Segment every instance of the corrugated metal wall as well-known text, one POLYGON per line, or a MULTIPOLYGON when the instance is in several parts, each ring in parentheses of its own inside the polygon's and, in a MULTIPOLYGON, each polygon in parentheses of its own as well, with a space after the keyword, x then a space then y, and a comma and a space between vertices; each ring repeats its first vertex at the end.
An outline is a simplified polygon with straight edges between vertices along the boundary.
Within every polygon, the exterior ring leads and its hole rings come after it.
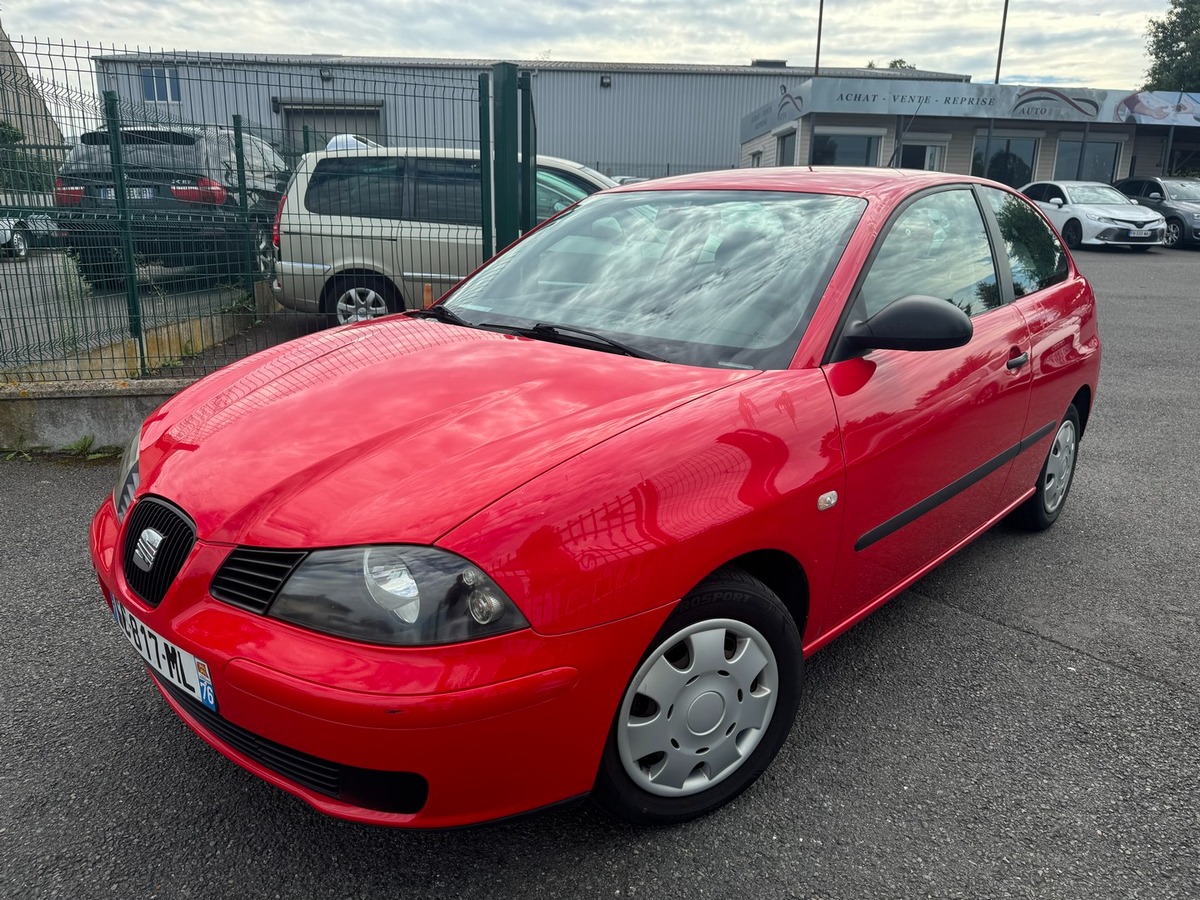
MULTIPOLYGON (((614 175, 655 176, 738 166, 741 151, 738 132, 741 116, 778 96, 780 85, 798 86, 804 79, 778 72, 690 73, 547 69, 532 70, 540 152, 580 161, 614 175), (610 80, 607 88, 601 85, 602 74, 610 80)), ((126 107, 141 105, 145 114, 164 121, 228 123, 237 112, 260 134, 285 133, 287 107, 303 104, 354 104, 368 101, 380 103, 383 134, 388 143, 435 143, 444 139, 452 145, 475 140, 478 124, 461 101, 481 70, 327 65, 282 65, 235 61, 182 60, 165 64, 179 66, 180 102, 167 104, 143 104, 139 68, 163 61, 101 60, 97 62, 99 90, 118 90, 126 107)))

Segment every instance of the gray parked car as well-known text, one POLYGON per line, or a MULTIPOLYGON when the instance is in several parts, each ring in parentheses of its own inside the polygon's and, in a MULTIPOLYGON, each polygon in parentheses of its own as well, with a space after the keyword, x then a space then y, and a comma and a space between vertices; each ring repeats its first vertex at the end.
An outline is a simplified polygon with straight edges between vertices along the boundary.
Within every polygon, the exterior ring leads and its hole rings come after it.
POLYGON ((1164 245, 1168 247, 1178 247, 1184 244, 1200 244, 1200 178, 1168 177, 1139 177, 1124 179, 1115 183, 1115 187, 1141 205, 1150 207, 1164 216, 1167 226, 1164 245))

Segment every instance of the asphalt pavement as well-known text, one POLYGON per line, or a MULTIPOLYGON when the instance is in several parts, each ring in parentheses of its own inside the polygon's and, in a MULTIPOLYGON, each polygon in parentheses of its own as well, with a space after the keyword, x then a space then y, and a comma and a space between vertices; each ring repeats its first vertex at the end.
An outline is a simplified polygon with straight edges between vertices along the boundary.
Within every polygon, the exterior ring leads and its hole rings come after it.
MULTIPOLYGON (((0 897, 7 898, 790 898, 1194 898, 1200 895, 1200 632, 1197 617, 1200 397, 1196 360, 1200 252, 1084 252, 1077 256, 1099 292, 1104 358, 1101 382, 1068 506, 1052 531, 1034 537, 1001 525, 810 660, 799 722, 776 762, 755 787, 717 814, 681 827, 642 831, 616 824, 589 803, 487 828, 421 834, 353 825, 324 817, 215 754, 169 711, 107 613, 86 554, 86 522, 112 486, 116 465, 0 458, 0 571, 5 614, 0 630, 0 897)), ((487 747, 465 748, 470 765, 487 766, 487 747)))

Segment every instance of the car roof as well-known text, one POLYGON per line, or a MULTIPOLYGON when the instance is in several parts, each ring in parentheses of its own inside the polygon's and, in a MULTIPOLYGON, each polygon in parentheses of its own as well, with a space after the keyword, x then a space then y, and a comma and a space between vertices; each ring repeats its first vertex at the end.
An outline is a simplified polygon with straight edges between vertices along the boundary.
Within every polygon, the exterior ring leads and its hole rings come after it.
POLYGON ((923 188, 947 184, 984 184, 1009 190, 1006 186, 977 177, 922 170, 870 167, 779 166, 722 170, 663 178, 609 189, 608 193, 671 190, 749 190, 821 193, 882 198, 889 195, 906 195, 923 188))
MULTIPOLYGON (((327 157, 362 156, 370 157, 413 156, 452 159, 478 159, 480 154, 477 149, 434 147, 405 147, 378 146, 374 147, 350 147, 343 149, 314 151, 304 155, 314 162, 327 157)), ((562 168, 577 170, 586 170, 586 166, 574 161, 542 154, 537 154, 538 161, 557 165, 562 168)))

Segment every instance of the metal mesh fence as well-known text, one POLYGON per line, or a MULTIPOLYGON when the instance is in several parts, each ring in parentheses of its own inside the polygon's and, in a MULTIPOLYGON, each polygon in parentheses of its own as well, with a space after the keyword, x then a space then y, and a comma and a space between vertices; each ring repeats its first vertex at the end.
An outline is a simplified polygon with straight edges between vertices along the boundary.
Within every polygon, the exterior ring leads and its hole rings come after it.
MULTIPOLYGON (((53 41, 4 39, 0 45, 0 377, 8 382, 203 374, 252 351, 322 326, 413 306, 441 293, 481 262, 480 86, 476 74, 458 76, 349 62, 332 69, 310 59, 138 51, 53 41)), ((543 196, 539 172, 539 215, 548 214, 574 196, 543 196)))

